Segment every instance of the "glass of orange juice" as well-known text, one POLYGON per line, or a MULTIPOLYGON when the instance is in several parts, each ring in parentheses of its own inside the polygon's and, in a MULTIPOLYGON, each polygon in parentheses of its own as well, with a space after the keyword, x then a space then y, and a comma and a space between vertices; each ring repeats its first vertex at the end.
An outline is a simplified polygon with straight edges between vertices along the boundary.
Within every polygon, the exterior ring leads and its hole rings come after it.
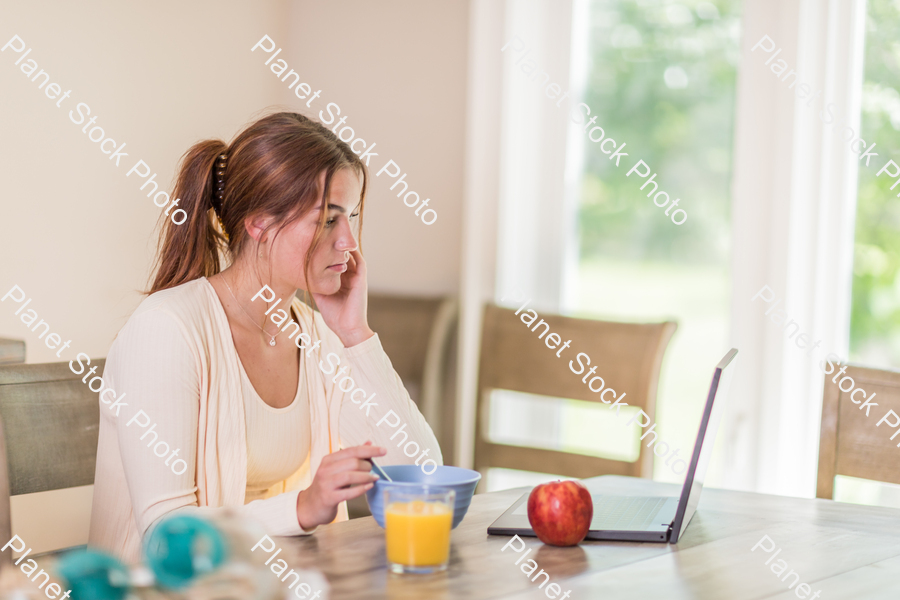
POLYGON ((451 528, 454 510, 455 490, 428 486, 403 487, 406 489, 390 488, 385 491, 385 514, 386 552, 390 570, 397 573, 430 573, 447 569, 448 564, 451 528))

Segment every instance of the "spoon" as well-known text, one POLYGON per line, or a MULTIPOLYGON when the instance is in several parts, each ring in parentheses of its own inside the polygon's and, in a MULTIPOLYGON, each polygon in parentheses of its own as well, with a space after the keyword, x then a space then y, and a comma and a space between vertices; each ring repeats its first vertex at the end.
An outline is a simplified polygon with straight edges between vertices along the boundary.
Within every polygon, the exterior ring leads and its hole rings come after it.
POLYGON ((366 460, 368 460, 372 465, 378 475, 383 478, 390 482, 393 481, 391 477, 376 463, 374 459, 370 458, 366 460))

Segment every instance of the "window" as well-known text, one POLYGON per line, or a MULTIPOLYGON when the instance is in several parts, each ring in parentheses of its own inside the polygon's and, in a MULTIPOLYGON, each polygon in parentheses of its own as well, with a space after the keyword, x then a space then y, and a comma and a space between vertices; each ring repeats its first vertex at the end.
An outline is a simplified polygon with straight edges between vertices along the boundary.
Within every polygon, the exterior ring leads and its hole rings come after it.
MULTIPOLYGON (((590 5, 589 61, 584 100, 610 137, 627 144, 630 162, 617 167, 598 145, 584 138, 584 161, 578 215, 577 275, 564 304, 577 316, 635 321, 676 319, 680 326, 667 351, 658 394, 657 419, 661 435, 681 448, 692 448, 713 368, 727 349, 729 298, 730 187, 732 136, 740 31, 739 2, 649 2, 637 0, 594 0, 590 5), (665 197, 655 195, 664 190, 689 216, 680 226, 666 215, 665 197), (625 175, 639 158, 649 165, 659 189, 637 174, 625 175)), ((663 480, 679 479, 658 460, 654 477, 663 480)))
MULTIPOLYGON (((679 320, 679 330, 668 348, 659 389, 656 419, 660 439, 687 452, 692 448, 713 369, 726 350, 729 308, 729 269, 731 156, 736 73, 739 56, 740 19, 736 0, 667 2, 635 0, 587 0, 575 3, 570 81, 591 111, 588 117, 629 154, 617 166, 610 158, 612 148, 588 140, 589 131, 569 125, 565 173, 577 173, 576 217, 570 220, 578 235, 562 235, 563 251, 546 241, 557 214, 568 209, 565 202, 522 164, 545 164, 551 161, 526 163, 522 149, 548 148, 547 139, 521 133, 544 128, 556 132, 540 112, 527 113, 522 107, 543 102, 540 91, 524 85, 508 95, 504 108, 512 134, 505 147, 513 149, 508 205, 501 221, 500 292, 518 293, 517 286, 532 287, 523 294, 560 306, 560 312, 580 317, 627 321, 679 320), (654 195, 665 191, 689 217, 680 225, 672 221, 676 211, 654 205, 654 195), (639 158, 649 165, 655 176, 625 175, 639 158), (542 265, 553 260, 552 271, 566 273, 558 288, 542 265), (541 209, 540 230, 522 220, 541 209)), ((622 460, 636 460, 639 426, 622 427, 605 405, 564 399, 549 402, 506 391, 493 392, 490 437, 497 442, 558 449, 622 460)), ((563 69, 554 69, 552 34, 539 44, 538 25, 529 31, 522 23, 542 23, 540 17, 514 5, 526 15, 516 18, 507 38, 520 34, 535 49, 538 64, 555 78, 563 69)), ((489 490, 537 483, 549 476, 491 469, 486 482, 489 490)), ((661 461, 656 461, 655 478, 668 481, 681 480, 661 461)), ((570 113, 549 107, 550 118, 567 120, 570 113)), ((509 77, 518 84, 523 79, 516 66, 509 77)), ((557 145, 552 156, 563 154, 557 145)))
MULTIPOLYGON (((897 189, 890 190, 893 181, 883 175, 876 179, 877 169, 860 168, 859 174, 850 338, 851 359, 871 365, 891 367, 900 363, 900 200, 896 197, 897 189)), ((867 11, 864 75, 862 103, 861 138, 877 143, 876 151, 883 157, 897 157, 900 153, 897 133, 900 129, 900 40, 900 4, 892 0, 869 0, 867 11)))
MULTIPOLYGON (((850 325, 850 360, 877 367, 896 367, 900 361, 900 201, 896 196, 897 190, 889 190, 894 181, 884 176, 876 179, 877 169, 862 166, 859 171, 850 325)), ((878 145, 874 151, 886 159, 900 155, 897 133, 900 129, 900 52, 900 4, 892 0, 869 0, 867 6, 864 73, 860 137, 878 145)), ((900 507, 900 486, 838 475, 835 482, 834 498, 843 502, 900 507)))

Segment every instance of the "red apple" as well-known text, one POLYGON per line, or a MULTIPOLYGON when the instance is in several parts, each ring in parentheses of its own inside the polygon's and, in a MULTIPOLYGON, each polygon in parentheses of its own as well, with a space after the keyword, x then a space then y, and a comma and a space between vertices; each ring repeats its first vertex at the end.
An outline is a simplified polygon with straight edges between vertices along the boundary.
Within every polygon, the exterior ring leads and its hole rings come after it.
POLYGON ((591 523, 593 512, 592 498, 587 488, 578 481, 567 480, 538 485, 532 491, 528 499, 527 512, 530 525, 540 540, 546 544, 558 546, 575 546, 585 538, 591 523))

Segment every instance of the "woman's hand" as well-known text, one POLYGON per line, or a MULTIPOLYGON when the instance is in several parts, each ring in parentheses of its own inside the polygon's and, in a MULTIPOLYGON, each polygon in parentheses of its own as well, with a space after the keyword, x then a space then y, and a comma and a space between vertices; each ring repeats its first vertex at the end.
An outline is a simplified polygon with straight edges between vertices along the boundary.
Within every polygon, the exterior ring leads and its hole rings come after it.
POLYGON ((332 295, 312 294, 323 318, 330 329, 338 336, 345 347, 352 347, 372 337, 375 333, 368 327, 366 314, 367 304, 366 263, 358 250, 351 250, 346 272, 341 275, 341 289, 332 295))
POLYGON ((310 486, 299 494, 297 504, 297 515, 299 524, 307 531, 321 524, 330 523, 336 517, 338 505, 344 501, 360 496, 371 488, 379 477, 370 472, 371 464, 365 459, 386 455, 386 449, 366 443, 367 444, 344 449, 328 455, 323 458, 310 486))

